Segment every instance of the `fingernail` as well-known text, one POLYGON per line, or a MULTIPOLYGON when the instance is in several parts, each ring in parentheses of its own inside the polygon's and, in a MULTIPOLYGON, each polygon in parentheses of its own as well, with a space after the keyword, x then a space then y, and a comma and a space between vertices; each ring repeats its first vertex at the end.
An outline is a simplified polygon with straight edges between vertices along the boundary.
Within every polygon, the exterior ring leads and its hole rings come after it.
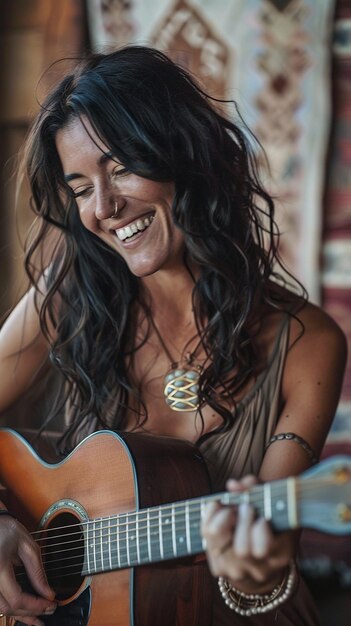
POLYGON ((43 612, 43 614, 48 615, 50 615, 54 613, 56 609, 56 605, 55 607, 49 606, 51 607, 47 607, 43 612))
POLYGON ((248 503, 244 502, 239 505, 239 513, 240 517, 245 519, 250 516, 250 506, 248 503))

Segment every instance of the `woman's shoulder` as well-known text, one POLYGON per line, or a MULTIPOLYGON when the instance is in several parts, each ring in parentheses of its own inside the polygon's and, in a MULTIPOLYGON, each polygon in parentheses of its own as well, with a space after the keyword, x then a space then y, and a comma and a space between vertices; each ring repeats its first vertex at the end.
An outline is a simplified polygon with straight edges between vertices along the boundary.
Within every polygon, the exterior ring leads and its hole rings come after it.
POLYGON ((266 355, 270 353, 284 330, 288 333, 287 351, 290 359, 290 355, 296 355, 296 360, 310 351, 308 360, 312 359, 314 354, 321 353, 325 354, 331 350, 340 360, 345 360, 347 351, 347 344, 345 334, 337 323, 323 308, 284 288, 274 286, 270 298, 261 309, 258 324, 259 332, 257 336, 258 343, 266 355))
POLYGON ((322 341, 323 344, 333 344, 341 350, 345 350, 347 345, 346 338, 344 333, 336 321, 321 307, 308 301, 307 301, 291 316, 290 327, 290 338, 289 345, 292 347, 300 342, 309 342, 322 341))

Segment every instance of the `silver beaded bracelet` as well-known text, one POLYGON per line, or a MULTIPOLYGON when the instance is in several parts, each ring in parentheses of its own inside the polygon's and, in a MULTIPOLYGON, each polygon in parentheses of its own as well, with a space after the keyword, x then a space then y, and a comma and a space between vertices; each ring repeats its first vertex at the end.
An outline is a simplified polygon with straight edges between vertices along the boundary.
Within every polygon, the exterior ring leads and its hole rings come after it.
POLYGON ((298 577, 295 562, 292 560, 289 565, 289 571, 280 584, 275 587, 270 593, 260 594, 247 594, 233 587, 227 580, 222 577, 218 578, 218 583, 221 594, 228 607, 240 615, 248 617, 252 615, 268 612, 274 609, 286 601, 290 597, 297 586, 298 577))

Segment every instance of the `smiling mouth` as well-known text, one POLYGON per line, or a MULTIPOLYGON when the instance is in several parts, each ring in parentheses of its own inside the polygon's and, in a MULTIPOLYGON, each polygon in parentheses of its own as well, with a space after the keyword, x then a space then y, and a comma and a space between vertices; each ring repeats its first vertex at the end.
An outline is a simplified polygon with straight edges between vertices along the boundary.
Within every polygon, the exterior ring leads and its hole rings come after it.
POLYGON ((130 241, 137 235, 144 231, 150 226, 154 219, 154 215, 149 215, 148 217, 142 218, 137 219, 136 221, 129 224, 126 227, 118 229, 115 231, 118 239, 125 242, 130 241))

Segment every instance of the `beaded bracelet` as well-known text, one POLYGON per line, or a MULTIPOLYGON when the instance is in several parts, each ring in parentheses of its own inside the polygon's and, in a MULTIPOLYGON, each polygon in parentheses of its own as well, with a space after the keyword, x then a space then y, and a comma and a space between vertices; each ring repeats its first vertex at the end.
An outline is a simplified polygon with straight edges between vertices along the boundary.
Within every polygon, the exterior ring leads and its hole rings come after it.
POLYGON ((225 579, 221 577, 218 580, 219 589, 224 600, 228 607, 240 615, 248 617, 252 615, 263 613, 270 611, 286 601, 291 596, 297 585, 298 578, 295 562, 291 561, 289 565, 289 571, 284 577, 283 581, 273 589, 270 593, 260 594, 247 594, 235 588, 225 579))

